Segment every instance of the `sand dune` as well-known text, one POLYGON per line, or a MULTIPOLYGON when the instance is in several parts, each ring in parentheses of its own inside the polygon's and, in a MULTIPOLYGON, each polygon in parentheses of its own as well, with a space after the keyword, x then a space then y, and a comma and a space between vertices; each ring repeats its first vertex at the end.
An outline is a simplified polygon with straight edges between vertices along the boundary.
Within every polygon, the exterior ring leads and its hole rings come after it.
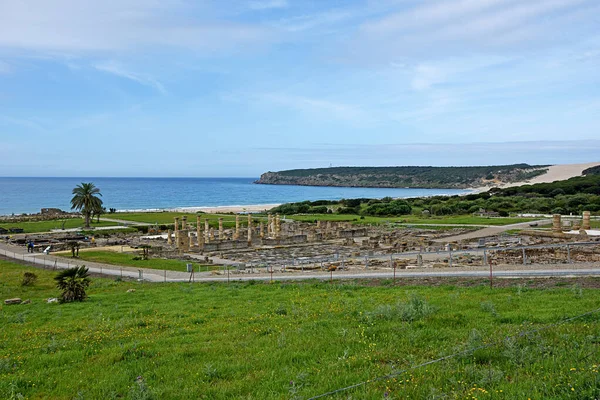
MULTIPOLYGON (((509 183, 496 186, 502 188, 525 185, 526 184, 547 183, 561 180, 565 180, 573 177, 580 176, 585 169, 599 165, 600 165, 600 162, 589 162, 591 163, 573 164, 567 164, 553 165, 549 167, 546 173, 526 181, 509 183)), ((488 191, 491 187, 487 186, 474 189, 478 192, 488 191)))

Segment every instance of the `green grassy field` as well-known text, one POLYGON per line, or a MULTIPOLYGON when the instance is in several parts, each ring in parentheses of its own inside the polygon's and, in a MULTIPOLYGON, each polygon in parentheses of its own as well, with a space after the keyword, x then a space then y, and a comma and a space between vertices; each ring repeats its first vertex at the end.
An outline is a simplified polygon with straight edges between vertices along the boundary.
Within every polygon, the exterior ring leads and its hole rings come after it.
POLYGON ((392 286, 389 280, 374 286, 371 282, 262 284, 253 282, 230 284, 144 284, 93 278, 87 302, 68 304, 46 304, 45 298, 57 296, 50 271, 38 270, 0 261, 0 297, 31 299, 30 305, 1 306, 0 320, 0 398, 57 399, 241 399, 302 399, 391 373, 450 354, 466 351, 463 355, 368 384, 327 398, 340 399, 591 399, 600 397, 599 361, 600 321, 597 313, 546 330, 520 335, 598 307, 598 289, 581 289, 568 282, 549 289, 533 289, 521 281, 509 281, 515 286, 491 290, 480 284, 470 287, 443 285, 438 287, 392 286), (34 287, 20 287, 23 271, 34 271, 40 278, 34 287), (498 342, 492 347, 469 352, 473 348, 498 342))
MULTIPOLYGON (((120 253, 109 251, 79 251, 79 260, 84 261, 88 261, 104 263, 113 265, 128 266, 139 268, 145 268, 163 270, 168 270, 184 272, 186 271, 186 265, 187 261, 183 261, 168 259, 161 259, 135 260, 133 258, 141 255, 141 251, 136 255, 129 253, 120 253)), ((199 263, 192 263, 196 272, 198 270, 199 263)), ((205 271, 207 267, 206 265, 202 265, 200 270, 205 271)), ((214 266, 208 266, 209 268, 219 268, 214 266)), ((64 253, 67 256, 71 253, 64 253)))
MULTIPOLYGON (((235 226, 235 215, 227 214, 204 214, 173 212, 143 212, 139 213, 120 213, 110 214, 105 217, 110 218, 129 221, 157 224, 174 224, 174 218, 177 217, 187 216, 189 222, 195 225, 198 214, 203 221, 208 218, 210 226, 217 227, 218 225, 218 218, 223 218, 224 226, 228 228, 235 226)), ((240 215, 240 223, 245 225, 247 222, 247 217, 244 215, 240 215)))
POLYGON ((353 221, 362 224, 373 224, 389 222, 393 222, 413 224, 454 224, 477 225, 504 225, 530 221, 534 219, 526 218, 497 218, 475 217, 470 215, 438 217, 432 217, 426 218, 410 215, 398 217, 374 217, 366 216, 361 219, 361 216, 352 214, 345 215, 333 214, 315 214, 313 215, 296 215, 286 216, 286 218, 301 221, 312 221, 316 220, 331 221, 353 221))
MULTIPOLYGON (((70 218, 68 219, 60 219, 45 221, 10 223, 0 223, 0 227, 7 229, 12 228, 20 228, 24 229, 24 233, 28 233, 47 232, 53 229, 59 229, 63 228, 63 221, 65 229, 78 228, 83 228, 85 220, 77 218, 70 218)), ((89 225, 92 227, 111 226, 116 224, 111 222, 101 221, 98 223, 94 221, 89 225)))

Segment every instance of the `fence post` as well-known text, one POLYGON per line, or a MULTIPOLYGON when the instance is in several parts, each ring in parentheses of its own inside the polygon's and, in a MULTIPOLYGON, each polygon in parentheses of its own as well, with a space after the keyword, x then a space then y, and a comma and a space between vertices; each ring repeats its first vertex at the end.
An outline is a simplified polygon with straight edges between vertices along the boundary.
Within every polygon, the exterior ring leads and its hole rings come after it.
POLYGON ((164 270, 164 282, 166 282, 166 270, 164 270))
POLYGON ((449 267, 452 267, 452 251, 450 247, 449 254, 449 267))

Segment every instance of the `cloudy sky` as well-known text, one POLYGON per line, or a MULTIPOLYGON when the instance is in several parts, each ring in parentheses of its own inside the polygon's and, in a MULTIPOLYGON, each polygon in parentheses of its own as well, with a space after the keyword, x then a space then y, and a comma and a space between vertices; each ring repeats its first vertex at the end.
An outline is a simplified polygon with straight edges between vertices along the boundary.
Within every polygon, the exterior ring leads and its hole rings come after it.
POLYGON ((0 176, 256 176, 267 170, 348 165, 472 165, 521 162, 538 163, 564 163, 600 161, 600 4, 597 0, 199 0, 0 0, 0 176))

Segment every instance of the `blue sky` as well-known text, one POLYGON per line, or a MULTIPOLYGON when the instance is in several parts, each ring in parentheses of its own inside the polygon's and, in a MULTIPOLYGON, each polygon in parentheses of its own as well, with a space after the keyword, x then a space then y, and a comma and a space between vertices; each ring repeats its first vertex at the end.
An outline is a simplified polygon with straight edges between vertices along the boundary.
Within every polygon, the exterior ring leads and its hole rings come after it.
POLYGON ((0 0, 0 176, 256 176, 267 170, 348 165, 473 165, 521 162, 538 163, 568 163, 600 161, 600 3, 596 0, 367 0, 355 1, 301 0, 193 1, 179 0, 0 0))

